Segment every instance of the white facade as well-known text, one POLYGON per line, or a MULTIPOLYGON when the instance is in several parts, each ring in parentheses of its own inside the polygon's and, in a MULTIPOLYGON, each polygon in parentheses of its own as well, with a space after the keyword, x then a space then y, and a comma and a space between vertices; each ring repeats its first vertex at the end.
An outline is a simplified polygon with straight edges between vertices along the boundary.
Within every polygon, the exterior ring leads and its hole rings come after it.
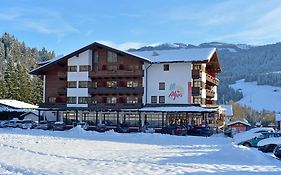
POLYGON ((89 50, 86 51, 82 53, 69 59, 68 60, 68 66, 77 66, 77 72, 67 72, 67 81, 76 81, 77 83, 77 87, 75 88, 67 88, 67 97, 76 97, 76 104, 67 104, 67 107, 88 107, 88 104, 78 104, 78 98, 81 97, 87 97, 91 96, 88 93, 88 88, 78 88, 79 81, 91 81, 91 79, 89 77, 89 72, 80 72, 79 67, 79 66, 84 65, 92 65, 92 52, 89 50))
POLYGON ((165 104, 189 104, 189 99, 191 95, 191 91, 188 88, 188 83, 191 83, 192 81, 191 63, 159 63, 151 64, 145 63, 144 68, 144 73, 145 71, 143 82, 144 87, 145 91, 143 100, 144 104, 151 104, 151 96, 157 96, 157 104, 159 104, 159 96, 165 96, 165 104), (165 90, 159 90, 159 83, 165 83, 165 90), (169 65, 169 71, 164 71, 164 65, 169 65))

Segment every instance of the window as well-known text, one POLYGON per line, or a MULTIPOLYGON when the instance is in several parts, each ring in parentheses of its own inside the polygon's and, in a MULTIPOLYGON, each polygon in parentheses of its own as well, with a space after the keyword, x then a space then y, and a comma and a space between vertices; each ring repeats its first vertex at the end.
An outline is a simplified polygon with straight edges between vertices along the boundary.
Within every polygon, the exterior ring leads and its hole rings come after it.
POLYGON ((157 96, 151 96, 151 104, 156 104, 157 102, 157 96))
POLYGON ((165 82, 159 82, 159 90, 165 90, 165 82))
POLYGON ((78 97, 78 104, 88 104, 89 97, 78 97))
POLYGON ((193 69, 196 70, 201 70, 201 65, 193 65, 193 69))
POLYGON ((116 88, 117 86, 117 81, 107 81, 107 87, 116 88))
POLYGON ((193 103, 196 104, 201 104, 201 98, 199 97, 194 97, 193 99, 193 103))
POLYGON ((90 82, 86 81, 79 81, 79 86, 77 87, 82 88, 88 88, 88 83, 90 82))
POLYGON ((94 53, 94 58, 93 62, 96 63, 100 62, 99 61, 99 53, 100 52, 96 51, 94 53))
POLYGON ((90 70, 90 66, 88 65, 80 65, 79 68, 79 72, 88 72, 90 70))
POLYGON ((97 82, 92 82, 92 86, 90 87, 94 88, 97 88, 97 82))
POLYGON ((159 96, 159 103, 161 104, 165 104, 165 96, 159 96))
POLYGON ((127 81, 127 87, 131 88, 134 87, 138 87, 138 82, 136 81, 127 81))
POLYGON ((169 64, 165 64, 163 65, 164 71, 169 71, 169 64))
POLYGON ((202 82, 200 81, 194 81, 193 83, 193 87, 201 87, 202 82))
POLYGON ((67 87, 70 88, 77 88, 77 82, 75 81, 68 81, 68 83, 67 87))
POLYGON ((117 54, 113 52, 109 51, 107 53, 107 62, 109 63, 113 63, 117 62, 117 54))
POLYGON ((107 103, 110 104, 116 104, 117 102, 117 98, 115 97, 107 97, 107 103))
POLYGON ((48 100, 49 103, 55 103, 56 99, 56 97, 49 97, 48 100))
POLYGON ((67 97, 67 103, 70 104, 76 104, 76 97, 67 97))
POLYGON ((68 66, 68 72, 77 72, 77 66, 68 66))
POLYGON ((132 103, 133 104, 138 103, 138 97, 127 97, 127 103, 132 103))

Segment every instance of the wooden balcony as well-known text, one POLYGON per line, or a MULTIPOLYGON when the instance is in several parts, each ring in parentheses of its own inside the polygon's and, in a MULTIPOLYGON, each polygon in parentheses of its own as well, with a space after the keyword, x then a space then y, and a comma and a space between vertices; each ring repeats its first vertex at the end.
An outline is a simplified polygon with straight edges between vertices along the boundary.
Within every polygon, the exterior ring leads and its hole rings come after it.
POLYGON ((66 80, 67 79, 67 75, 66 72, 58 72, 58 74, 57 75, 60 80, 66 80))
POLYGON ((200 87, 192 87, 192 96, 201 96, 200 89, 200 87))
POLYGON ((65 88, 59 88, 58 91, 58 95, 63 96, 63 95, 67 95, 67 89, 65 88))
POLYGON ((130 88, 126 87, 118 87, 114 88, 104 87, 100 87, 96 88, 89 88, 89 93, 93 95, 100 94, 98 95, 107 94, 125 94, 123 95, 128 94, 143 94, 144 92, 144 88, 142 87, 134 87, 130 88))
POLYGON ((89 76, 92 78, 129 78, 136 77, 134 78, 143 77, 144 75, 144 71, 142 70, 133 70, 135 71, 121 70, 112 71, 106 70, 100 70, 98 71, 93 71, 89 72, 89 76))
POLYGON ((206 81, 209 82, 214 85, 218 86, 219 84, 219 80, 216 78, 206 73, 206 81))
POLYGON ((105 109, 103 110, 116 109, 114 110, 119 109, 133 109, 140 108, 142 107, 142 103, 117 103, 113 104, 107 103, 98 103, 96 104, 89 104, 89 107, 95 109, 101 110, 105 109))
POLYGON ((201 77, 201 71, 199 70, 192 70, 192 79, 200 79, 201 77))
POLYGON ((206 97, 209 98, 214 98, 215 94, 216 93, 212 90, 206 89, 206 97))
POLYGON ((206 106, 209 107, 216 107, 216 105, 217 105, 215 100, 207 100, 206 98, 206 106))
POLYGON ((41 108, 62 108, 66 107, 66 103, 51 103, 48 102, 44 103, 40 103, 39 106, 41 108))

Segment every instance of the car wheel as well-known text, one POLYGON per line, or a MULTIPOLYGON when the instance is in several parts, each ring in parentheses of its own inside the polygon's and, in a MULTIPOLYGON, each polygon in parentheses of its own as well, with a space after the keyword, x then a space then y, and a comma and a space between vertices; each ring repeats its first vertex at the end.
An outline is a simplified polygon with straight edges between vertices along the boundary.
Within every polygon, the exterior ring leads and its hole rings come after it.
POLYGON ((243 146, 250 147, 251 147, 251 144, 248 142, 247 142, 243 144, 243 146))
POLYGON ((273 152, 273 150, 278 146, 274 144, 270 144, 266 149, 265 152, 273 152))

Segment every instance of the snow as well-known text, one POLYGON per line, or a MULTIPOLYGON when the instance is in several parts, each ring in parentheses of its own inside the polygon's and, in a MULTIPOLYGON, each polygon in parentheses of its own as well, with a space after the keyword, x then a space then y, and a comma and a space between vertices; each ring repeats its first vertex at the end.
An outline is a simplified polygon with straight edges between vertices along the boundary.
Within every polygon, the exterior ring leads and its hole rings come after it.
POLYGON ((235 145, 236 144, 240 144, 238 143, 244 142, 251 139, 255 137, 258 137, 262 134, 259 132, 274 132, 274 129, 273 128, 265 127, 260 127, 258 128, 253 128, 247 131, 235 134, 233 137, 235 145))
POLYGON ((228 126, 233 125, 239 123, 249 126, 252 126, 247 122, 239 120, 230 122, 227 124, 228 126))
POLYGON ((8 99, 0 99, 0 104, 5 105, 9 107, 21 109, 33 109, 38 108, 38 106, 27 103, 21 101, 8 99))
POLYGON ((208 61, 216 50, 215 48, 195 48, 191 49, 186 49, 166 50, 157 50, 157 55, 155 51, 139 51, 131 52, 134 54, 147 58, 152 62, 158 63, 161 62, 182 62, 201 61, 208 61))
POLYGON ((268 111, 270 111, 281 112, 281 107, 280 103, 281 95, 281 87, 276 87, 265 85, 259 85, 258 86, 256 82, 245 82, 244 79, 238 81, 234 84, 230 86, 239 91, 240 89, 243 94, 244 97, 237 103, 248 106, 252 108, 260 111, 264 109, 268 111))
POLYGON ((258 142, 257 146, 262 146, 270 144, 274 144, 278 145, 281 144, 281 137, 270 137, 272 138, 267 138, 262 140, 258 142))
POLYGON ((251 149, 241 146, 234 145, 231 139, 218 135, 211 137, 200 137, 190 136, 184 137, 156 134, 137 133, 125 134, 116 133, 112 131, 104 133, 100 133, 89 131, 84 131, 79 128, 74 128, 68 131, 54 131, 10 129, 5 128, 0 130, 0 174, 26 174, 30 175, 41 174, 137 174, 155 174, 188 174, 205 175, 222 174, 235 175, 240 174, 245 175, 252 174, 269 175, 281 174, 281 162, 270 155, 264 154, 256 149, 251 149))
POLYGON ((165 107, 144 107, 140 109, 122 109, 122 111, 137 111, 158 112, 175 112, 173 111, 182 112, 215 112, 218 110, 216 109, 208 109, 200 107, 194 106, 179 106, 175 107, 171 106, 167 106, 165 107))

